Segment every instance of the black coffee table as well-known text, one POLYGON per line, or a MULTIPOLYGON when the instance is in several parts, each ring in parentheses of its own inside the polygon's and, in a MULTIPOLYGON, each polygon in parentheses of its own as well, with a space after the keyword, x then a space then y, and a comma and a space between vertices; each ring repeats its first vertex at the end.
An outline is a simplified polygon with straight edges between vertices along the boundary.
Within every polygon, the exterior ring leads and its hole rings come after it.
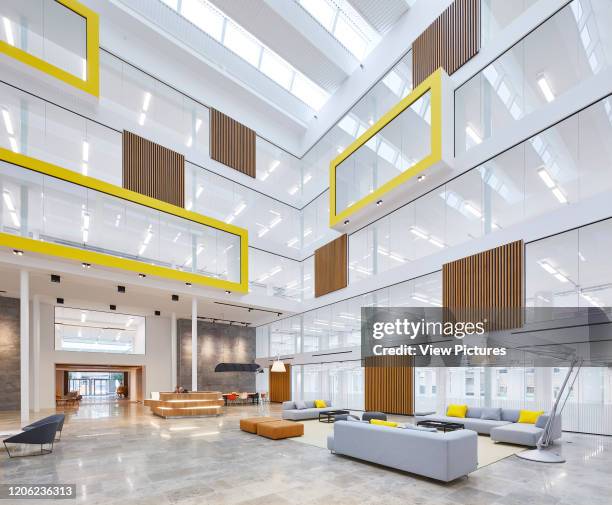
POLYGON ((329 410, 331 411, 319 412, 318 418, 319 422, 326 423, 335 423, 335 416, 340 415, 346 414, 350 414, 350 410, 329 410))
POLYGON ((435 428, 440 431, 446 432, 459 430, 464 429, 464 425, 459 423, 438 421, 430 420, 423 420, 417 422, 417 426, 421 426, 429 428, 435 428))

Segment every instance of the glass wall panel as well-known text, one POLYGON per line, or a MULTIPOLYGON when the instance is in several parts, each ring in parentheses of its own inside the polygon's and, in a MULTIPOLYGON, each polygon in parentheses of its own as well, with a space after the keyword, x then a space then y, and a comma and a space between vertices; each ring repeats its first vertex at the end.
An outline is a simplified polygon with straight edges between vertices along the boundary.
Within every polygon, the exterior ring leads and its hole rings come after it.
POLYGON ((333 406, 341 406, 353 410, 364 410, 364 373, 360 361, 345 361, 347 362, 326 363, 299 365, 292 367, 292 378, 293 392, 292 399, 297 400, 309 400, 324 399, 330 401, 333 406))
POLYGON ((336 167, 336 214, 341 212, 411 167, 424 158, 431 152, 430 102, 431 92, 428 91, 389 123, 336 167))
POLYGON ((71 183, 1 162, 0 185, 3 194, 2 211, 2 231, 29 237, 142 261, 172 268, 191 271, 212 277, 240 283, 240 237, 226 232, 71 183), (75 227, 75 215, 78 223, 75 227))
MULTIPOLYGON (((612 64, 612 43, 602 35, 608 31, 612 22, 612 7, 607 0, 574 0, 533 31, 458 89, 455 94, 455 147, 458 154, 469 150, 529 114, 541 109, 561 95, 576 87, 612 64)), ((514 2, 486 2, 494 13, 493 17, 506 18, 514 17, 510 11, 515 9, 514 2)), ((483 21, 491 18, 484 8, 483 21)), ((518 1, 516 10, 528 6, 518 1)), ((488 28, 483 23, 483 36, 487 34, 488 28)))
POLYGON ((3 0, 0 5, 0 16, 2 20, 1 40, 84 80, 87 78, 86 65, 86 19, 60 3, 53 0, 30 0, 26 1, 12 0, 3 0))

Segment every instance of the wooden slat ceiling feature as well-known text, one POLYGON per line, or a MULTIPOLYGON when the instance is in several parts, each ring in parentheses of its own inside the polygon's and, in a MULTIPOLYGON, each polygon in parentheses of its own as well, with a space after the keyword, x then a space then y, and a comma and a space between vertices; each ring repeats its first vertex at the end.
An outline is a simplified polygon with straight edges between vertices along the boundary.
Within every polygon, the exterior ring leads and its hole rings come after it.
POLYGON ((180 207, 184 207, 185 179, 185 159, 183 155, 130 132, 124 130, 123 135, 123 187, 139 193, 180 207))
POLYGON ((237 121, 215 109, 210 108, 210 154, 211 158, 253 178, 256 178, 256 136, 255 132, 237 121))
POLYGON ((411 364, 411 358, 403 356, 373 356, 365 359, 365 411, 377 411, 391 414, 414 415, 414 370, 411 364))
POLYGON ((291 400, 291 365, 285 363, 285 372, 272 372, 270 366, 269 379, 269 397, 271 402, 282 402, 291 400))
POLYGON ((413 85, 415 87, 441 66, 449 75, 453 73, 479 52, 480 46, 480 0, 456 0, 413 42, 412 49, 413 85))
POLYGON ((522 309, 524 301, 524 242, 520 240, 464 258, 443 265, 443 306, 453 312, 454 317, 468 321, 482 320, 486 318, 489 322, 488 329, 506 329, 518 327, 522 322, 522 309))
POLYGON ((337 290, 347 287, 348 281, 348 239, 346 234, 343 235, 323 246, 315 251, 315 297, 319 297, 337 290))

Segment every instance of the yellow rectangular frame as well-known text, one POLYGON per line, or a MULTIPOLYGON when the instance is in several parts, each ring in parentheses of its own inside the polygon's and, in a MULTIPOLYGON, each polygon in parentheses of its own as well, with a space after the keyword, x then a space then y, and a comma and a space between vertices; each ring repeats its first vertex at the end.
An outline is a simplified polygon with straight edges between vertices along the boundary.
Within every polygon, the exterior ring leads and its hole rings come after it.
POLYGON ((386 193, 400 185, 442 159, 442 69, 440 68, 428 77, 407 96, 390 109, 372 126, 352 143, 330 163, 330 227, 334 227, 368 205, 379 200, 386 193), (431 152, 413 166, 392 179, 339 213, 336 210, 336 172, 339 165, 360 148, 388 124, 420 98, 431 90, 431 152))
POLYGON ((214 278, 111 255, 0 232, 0 246, 23 250, 83 262, 176 280, 244 293, 248 293, 248 231, 244 229, 141 194, 31 157, 0 148, 0 160, 15 165, 87 188, 176 216, 238 236, 240 240, 240 283, 214 278))
POLYGON ((54 0, 85 19, 86 23, 86 47, 87 69, 87 79, 84 80, 50 63, 4 41, 0 41, 0 51, 19 61, 96 97, 99 97, 99 18, 97 13, 75 0, 54 0))

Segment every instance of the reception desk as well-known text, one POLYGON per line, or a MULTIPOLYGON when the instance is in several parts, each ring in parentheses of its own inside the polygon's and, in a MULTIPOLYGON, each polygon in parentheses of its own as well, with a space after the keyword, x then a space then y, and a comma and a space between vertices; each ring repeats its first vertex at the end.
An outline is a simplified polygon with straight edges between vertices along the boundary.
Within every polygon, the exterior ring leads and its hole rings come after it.
POLYGON ((221 414, 224 403, 221 392, 211 391, 200 391, 196 392, 181 393, 167 392, 152 393, 152 398, 144 401, 145 405, 150 407, 152 413, 164 418, 191 417, 201 417, 221 414))

